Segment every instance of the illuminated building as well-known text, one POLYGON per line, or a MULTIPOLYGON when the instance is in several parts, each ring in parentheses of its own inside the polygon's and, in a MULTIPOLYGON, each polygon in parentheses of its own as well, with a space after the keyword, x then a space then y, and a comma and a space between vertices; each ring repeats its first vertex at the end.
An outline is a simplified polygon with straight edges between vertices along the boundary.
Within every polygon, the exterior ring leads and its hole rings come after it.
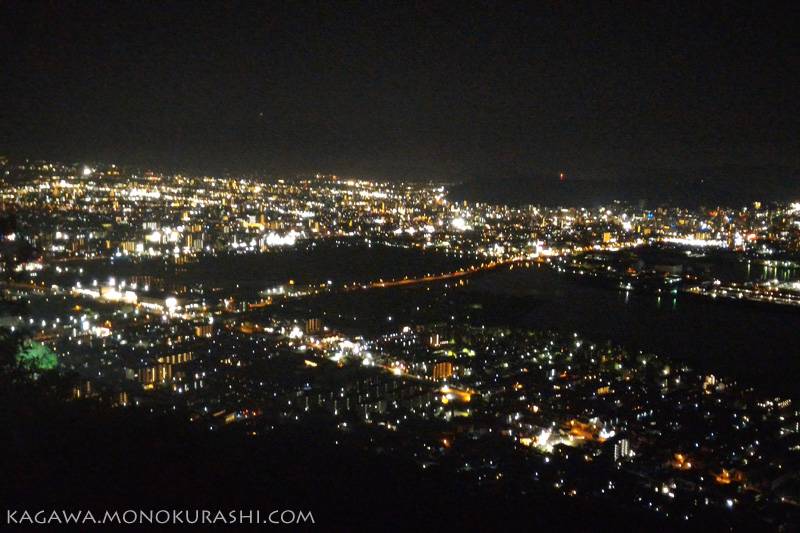
POLYGON ((448 362, 441 362, 434 365, 433 370, 433 378, 436 380, 450 378, 453 374, 452 367, 452 363, 448 362))
POLYGON ((616 462, 631 456, 631 453, 628 439, 620 439, 619 442, 615 443, 613 451, 614 455, 614 461, 616 462))
POLYGON ((195 333, 196 337, 208 337, 212 336, 213 332, 213 326, 210 324, 203 324, 195 326, 195 333))
POLYGON ((317 332, 322 329, 322 320, 319 318, 311 318, 306 321, 305 333, 308 334, 317 332))
POLYGON ((172 379, 172 364, 166 363, 159 363, 153 366, 140 369, 137 373, 138 381, 144 385, 152 385, 165 382, 172 379))

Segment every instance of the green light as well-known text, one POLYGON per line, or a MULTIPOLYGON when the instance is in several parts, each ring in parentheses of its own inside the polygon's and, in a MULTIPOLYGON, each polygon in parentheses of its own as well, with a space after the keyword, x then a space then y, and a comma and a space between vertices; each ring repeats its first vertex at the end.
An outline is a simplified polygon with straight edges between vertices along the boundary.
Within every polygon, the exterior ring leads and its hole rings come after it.
POLYGON ((56 355, 47 347, 40 343, 28 341, 26 341, 21 348, 17 356, 19 362, 26 370, 36 370, 40 371, 49 370, 56 368, 58 364, 56 355))

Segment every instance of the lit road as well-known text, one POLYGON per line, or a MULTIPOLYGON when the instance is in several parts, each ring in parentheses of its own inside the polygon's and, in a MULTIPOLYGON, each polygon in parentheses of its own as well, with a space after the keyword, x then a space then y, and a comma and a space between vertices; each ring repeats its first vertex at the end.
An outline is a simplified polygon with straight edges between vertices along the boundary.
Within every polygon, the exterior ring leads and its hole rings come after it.
POLYGON ((439 275, 432 275, 416 278, 391 281, 382 281, 369 284, 352 287, 346 287, 345 290, 355 290, 359 289, 364 290, 375 288, 380 288, 425 283, 458 278, 490 270, 507 265, 512 265, 527 260, 524 258, 518 257, 498 262, 492 262, 486 265, 439 275))

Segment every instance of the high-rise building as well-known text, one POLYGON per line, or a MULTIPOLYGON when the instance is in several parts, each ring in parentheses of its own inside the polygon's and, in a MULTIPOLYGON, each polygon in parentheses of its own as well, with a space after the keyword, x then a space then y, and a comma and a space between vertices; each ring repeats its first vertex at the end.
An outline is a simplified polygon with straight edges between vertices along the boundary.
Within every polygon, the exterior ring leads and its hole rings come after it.
POLYGON ((317 332, 322 329, 322 322, 320 318, 307 319, 306 324, 305 333, 308 334, 317 332))
POLYGON ((628 439, 620 439, 614 446, 614 462, 620 461, 625 458, 630 457, 631 454, 630 449, 630 444, 628 439))
POLYGON ((439 379, 444 379, 453 376, 452 365, 450 362, 441 362, 434 365, 433 372, 433 378, 438 380, 439 379))

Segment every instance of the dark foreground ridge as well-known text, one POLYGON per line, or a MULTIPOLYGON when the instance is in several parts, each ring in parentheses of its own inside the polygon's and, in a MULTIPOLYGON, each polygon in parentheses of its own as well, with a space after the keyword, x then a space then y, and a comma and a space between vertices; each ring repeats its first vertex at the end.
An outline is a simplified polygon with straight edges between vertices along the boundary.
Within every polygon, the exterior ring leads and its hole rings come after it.
MULTIPOLYGON (((591 530, 637 530, 670 531, 682 525, 638 509, 622 508, 609 502, 590 499, 569 499, 546 492, 515 496, 469 486, 444 470, 424 470, 411 460, 363 451, 356 438, 326 427, 280 426, 266 436, 250 436, 239 430, 209 432, 176 416, 153 416, 138 409, 110 409, 89 400, 57 404, 33 391, 7 390, 0 397, 2 476, 0 496, 6 511, 90 510, 97 516, 108 510, 223 510, 259 510, 263 514, 279 508, 313 513, 314 526, 330 530, 359 530, 390 526, 395 530, 444 527, 466 529, 517 528, 591 530)), ((758 524, 729 523, 724 514, 699 515, 692 523, 699 528, 759 530, 758 524)), ((218 530, 233 526, 216 524, 218 530)))

